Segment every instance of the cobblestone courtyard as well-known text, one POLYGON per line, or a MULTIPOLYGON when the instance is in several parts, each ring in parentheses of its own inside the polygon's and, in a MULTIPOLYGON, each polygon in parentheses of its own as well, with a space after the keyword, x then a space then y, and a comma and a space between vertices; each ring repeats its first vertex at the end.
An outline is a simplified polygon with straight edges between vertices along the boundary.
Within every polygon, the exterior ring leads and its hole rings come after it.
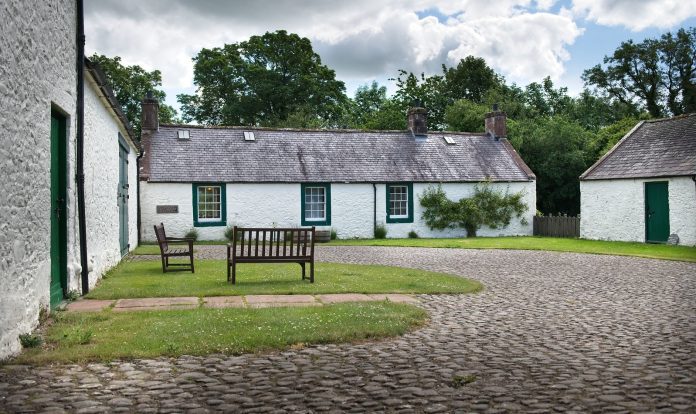
MULTIPOLYGON (((103 411, 172 412, 191 411, 264 412, 373 411, 402 412, 568 412, 696 412, 696 264, 624 257, 526 251, 352 247, 320 247, 317 254, 321 261, 385 264, 448 272, 480 280, 486 287, 482 293, 469 295, 420 296, 432 319, 426 327, 396 339, 355 345, 327 345, 262 355, 187 357, 102 364, 39 367, 6 366, 0 368, 0 411, 99 412, 103 411)), ((217 256, 216 247, 201 249, 200 256, 217 256)))

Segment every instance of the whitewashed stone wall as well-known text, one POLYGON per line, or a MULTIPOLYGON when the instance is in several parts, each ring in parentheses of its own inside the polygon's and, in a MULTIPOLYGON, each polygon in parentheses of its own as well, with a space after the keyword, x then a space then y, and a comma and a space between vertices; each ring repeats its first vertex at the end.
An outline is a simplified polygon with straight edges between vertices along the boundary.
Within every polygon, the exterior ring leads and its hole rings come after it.
MULTIPOLYGON (((94 286, 99 278, 109 269, 117 264, 121 258, 119 236, 120 232, 118 202, 116 197, 119 178, 119 148, 118 133, 127 138, 127 133, 100 92, 90 75, 85 73, 85 154, 84 159, 87 232, 90 278, 90 287, 94 286)), ((129 196, 128 204, 129 232, 129 243, 133 249, 137 244, 137 152, 133 145, 129 144, 130 152, 128 156, 129 196)), ((75 238, 68 261, 72 266, 68 281, 68 290, 80 290, 81 283, 80 274, 79 238, 75 238)))
POLYGON ((696 245, 696 185, 690 177, 670 177, 657 179, 586 180, 580 182, 581 196, 581 238, 592 239, 645 242, 645 210, 644 183, 651 181, 668 181, 669 203, 670 233, 676 233, 680 239, 680 245, 696 245))
MULTIPOLYGON (((0 284, 2 291, 0 298, 0 360, 20 351, 19 334, 30 332, 38 323, 39 309, 48 307, 50 279, 50 119, 52 105, 68 116, 68 141, 74 142, 75 118, 75 43, 76 17, 75 2, 71 0, 28 3, 22 0, 0 1, 0 14, 3 20, 0 32, 0 99, 0 126, 3 136, 0 152, 0 163, 3 177, 0 181, 0 284)), ((69 169, 74 165, 73 151, 69 151, 69 169)))
MULTIPOLYGON (((301 184, 226 184, 227 224, 243 226, 299 226, 301 222, 301 184)), ((163 222, 169 236, 180 237, 193 227, 192 185, 179 183, 153 183, 141 182, 142 240, 154 241, 153 225, 163 222), (156 205, 178 205, 179 214, 156 214, 156 205)), ((373 238, 374 204, 375 195, 372 184, 331 184, 331 226, 326 226, 335 230, 339 238, 373 238)), ((462 229, 439 231, 431 231, 421 220, 422 209, 417 198, 429 185, 414 183, 414 223, 386 223, 386 195, 385 184, 376 184, 377 222, 386 224, 389 238, 407 237, 410 230, 414 230, 422 237, 463 237, 467 233, 462 229)), ((524 200, 530 208, 525 215, 528 225, 523 225, 516 218, 506 229, 481 228, 479 236, 532 235, 532 218, 536 209, 535 182, 520 183, 497 183, 492 185, 498 190, 511 193, 525 191, 524 200)), ((463 183, 459 184, 444 184, 443 188, 450 198, 457 199, 473 195, 475 184, 463 183)), ((225 227, 197 227, 201 240, 223 240, 225 227)))

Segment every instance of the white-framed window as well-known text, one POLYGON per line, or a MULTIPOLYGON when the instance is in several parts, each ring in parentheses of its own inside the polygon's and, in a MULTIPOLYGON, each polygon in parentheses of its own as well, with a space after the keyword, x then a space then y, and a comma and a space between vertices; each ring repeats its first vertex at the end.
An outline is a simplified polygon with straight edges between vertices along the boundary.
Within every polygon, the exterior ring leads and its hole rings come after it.
POLYGON ((305 216, 305 221, 326 221, 326 190, 324 186, 316 186, 318 187, 307 186, 304 190, 305 216))
POLYGON ((408 187, 405 185, 391 185, 389 188, 389 214, 390 218, 409 218, 408 187))
POLYGON ((197 200, 198 222, 214 222, 222 220, 222 188, 218 185, 201 185, 197 187, 197 200))

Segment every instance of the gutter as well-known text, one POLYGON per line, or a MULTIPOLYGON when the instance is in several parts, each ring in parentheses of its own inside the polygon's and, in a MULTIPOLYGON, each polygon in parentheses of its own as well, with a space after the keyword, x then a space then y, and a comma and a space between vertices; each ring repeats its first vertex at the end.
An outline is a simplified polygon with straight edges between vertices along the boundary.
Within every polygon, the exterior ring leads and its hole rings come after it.
POLYGON ((84 23, 84 15, 83 0, 77 0, 77 23, 76 44, 77 54, 76 59, 77 81, 77 97, 76 120, 77 124, 76 139, 76 170, 77 200, 81 273, 81 277, 82 295, 89 293, 89 276, 87 242, 86 227, 84 178, 84 48, 85 44, 84 23))

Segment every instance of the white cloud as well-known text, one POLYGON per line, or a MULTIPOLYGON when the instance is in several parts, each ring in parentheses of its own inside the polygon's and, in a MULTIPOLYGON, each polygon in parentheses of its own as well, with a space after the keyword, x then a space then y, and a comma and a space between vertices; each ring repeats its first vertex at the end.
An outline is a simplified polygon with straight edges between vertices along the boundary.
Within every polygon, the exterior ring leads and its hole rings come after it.
MULTIPOLYGON (((555 0, 355 0, 351 2, 327 2, 323 0, 274 1, 258 0, 254 2, 213 0, 192 2, 183 0, 174 1, 156 0, 105 0, 98 2, 86 2, 87 50, 112 56, 120 55, 126 64, 138 64, 150 70, 161 69, 166 90, 191 90, 193 79, 193 66, 191 59, 202 47, 214 47, 247 39, 252 35, 282 29, 310 38, 325 64, 336 70, 338 78, 350 85, 369 80, 396 76, 398 69, 430 73, 439 73, 441 64, 454 65, 469 54, 483 57, 493 67, 511 80, 523 83, 538 80, 548 75, 557 80, 564 73, 564 62, 569 58, 567 49, 582 32, 574 22, 571 14, 559 15, 536 10, 546 10, 554 4, 555 0)), ((174 104, 174 97, 170 95, 168 101, 174 104)))
POLYGON ((623 26, 634 31, 639 31, 651 27, 664 29, 673 27, 690 17, 696 16, 696 1, 688 0, 573 0, 572 11, 576 15, 605 26, 623 26))

